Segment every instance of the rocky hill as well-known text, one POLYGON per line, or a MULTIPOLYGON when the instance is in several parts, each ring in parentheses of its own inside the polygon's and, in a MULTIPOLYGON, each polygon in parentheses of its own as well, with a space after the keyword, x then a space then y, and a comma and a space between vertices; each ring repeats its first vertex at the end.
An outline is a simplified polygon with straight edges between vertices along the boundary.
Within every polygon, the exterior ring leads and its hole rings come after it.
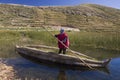
POLYGON ((63 26, 79 28, 80 30, 93 31, 120 31, 120 10, 118 9, 113 8, 99 5, 93 4, 84 4, 76 6, 48 6, 40 7, 26 6, 22 5, 4 4, 0 4, 0 27, 14 27, 12 26, 19 27, 39 27, 42 25, 48 25, 59 26, 63 26))

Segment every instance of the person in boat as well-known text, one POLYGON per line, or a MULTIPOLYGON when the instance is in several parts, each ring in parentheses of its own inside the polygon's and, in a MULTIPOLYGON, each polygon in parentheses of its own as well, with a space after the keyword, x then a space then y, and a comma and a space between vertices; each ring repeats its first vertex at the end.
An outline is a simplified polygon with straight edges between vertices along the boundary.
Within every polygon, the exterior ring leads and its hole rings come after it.
POLYGON ((60 31, 60 33, 54 36, 57 38, 58 38, 58 43, 59 53, 58 51, 59 54, 63 52, 64 55, 66 52, 66 50, 69 46, 69 41, 68 36, 65 32, 64 29, 61 28, 60 31))

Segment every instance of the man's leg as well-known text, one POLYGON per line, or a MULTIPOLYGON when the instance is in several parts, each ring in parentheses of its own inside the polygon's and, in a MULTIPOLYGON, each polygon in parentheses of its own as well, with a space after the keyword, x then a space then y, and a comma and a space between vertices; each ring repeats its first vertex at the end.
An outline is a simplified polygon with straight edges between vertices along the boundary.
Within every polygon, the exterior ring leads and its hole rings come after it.
POLYGON ((60 49, 59 47, 59 53, 58 51, 59 55, 62 51, 61 47, 60 49))
POLYGON ((66 54, 66 48, 63 49, 63 54, 66 54))

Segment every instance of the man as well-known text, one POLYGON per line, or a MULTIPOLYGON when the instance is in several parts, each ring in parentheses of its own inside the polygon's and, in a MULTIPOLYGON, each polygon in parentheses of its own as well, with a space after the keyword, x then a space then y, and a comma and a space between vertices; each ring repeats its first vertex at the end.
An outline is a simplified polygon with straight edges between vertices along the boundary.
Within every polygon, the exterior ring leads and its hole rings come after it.
POLYGON ((64 29, 61 29, 60 32, 61 33, 54 36, 58 38, 58 43, 59 51, 59 55, 63 50, 63 54, 67 53, 66 52, 66 50, 69 46, 69 40, 67 35, 64 31, 64 29))

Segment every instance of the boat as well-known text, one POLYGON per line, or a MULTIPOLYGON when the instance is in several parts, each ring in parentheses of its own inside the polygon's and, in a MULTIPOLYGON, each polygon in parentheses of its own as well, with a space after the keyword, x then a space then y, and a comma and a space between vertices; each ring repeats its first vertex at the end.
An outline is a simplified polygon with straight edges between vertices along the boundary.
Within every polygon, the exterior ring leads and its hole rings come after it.
POLYGON ((16 46, 15 50, 22 56, 28 59, 36 60, 37 61, 41 63, 49 63, 49 65, 53 65, 52 64, 60 66, 65 66, 71 68, 92 68, 90 69, 95 68, 102 68, 107 66, 111 60, 112 59, 108 59, 100 61, 98 60, 85 58, 83 57, 77 57, 72 55, 64 54, 59 54, 55 52, 49 51, 48 51, 44 49, 43 50, 39 48, 48 48, 52 50, 52 49, 56 49, 58 48, 49 46, 41 45, 33 45, 31 46, 16 46))

